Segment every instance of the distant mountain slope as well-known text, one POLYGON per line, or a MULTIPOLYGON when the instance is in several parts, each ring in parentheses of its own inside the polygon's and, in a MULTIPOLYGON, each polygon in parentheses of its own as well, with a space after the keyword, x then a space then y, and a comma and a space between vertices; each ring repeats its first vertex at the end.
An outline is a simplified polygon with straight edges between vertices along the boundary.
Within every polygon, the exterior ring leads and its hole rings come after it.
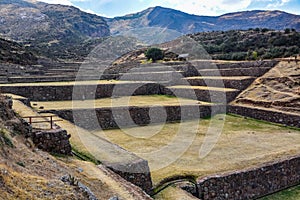
POLYGON ((286 28, 294 28, 300 31, 300 16, 287 13, 280 11, 248 11, 226 14, 221 16, 215 17, 191 15, 183 12, 167 8, 159 7, 152 7, 141 12, 111 19, 106 19, 110 27, 112 35, 131 29, 146 27, 159 27, 172 29, 184 34, 208 31, 225 30, 245 30, 251 28, 270 28, 278 30, 282 30, 286 28))
POLYGON ((72 50, 76 49, 79 44, 84 45, 87 40, 104 37, 110 34, 109 28, 106 22, 102 17, 84 12, 74 7, 59 5, 54 5, 38 2, 30 2, 19 0, 1 0, 0 3, 0 36, 30 45, 39 49, 47 49, 47 53, 51 55, 64 57, 65 58, 72 57, 74 53, 72 50))
POLYGON ((25 65, 29 65, 36 64, 38 59, 34 54, 34 53, 28 50, 24 47, 21 45, 20 45, 17 43, 5 40, 0 38, 0 62, 7 62, 12 63, 25 65))
POLYGON ((278 31, 270 30, 265 28, 261 29, 256 28, 252 30, 238 31, 240 30, 223 31, 205 32, 201 32, 194 34, 187 35, 198 42, 203 46, 213 59, 224 60, 244 60, 267 59, 287 57, 295 56, 300 53, 300 33, 293 30, 288 29, 284 31, 278 31))

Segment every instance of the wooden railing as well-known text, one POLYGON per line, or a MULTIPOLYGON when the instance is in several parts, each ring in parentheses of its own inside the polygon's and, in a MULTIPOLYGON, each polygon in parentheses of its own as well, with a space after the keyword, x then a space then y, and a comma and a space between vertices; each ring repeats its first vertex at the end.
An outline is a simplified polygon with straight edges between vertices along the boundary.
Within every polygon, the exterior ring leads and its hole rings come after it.
POLYGON ((50 123, 50 129, 53 129, 53 122, 59 121, 63 121, 61 120, 54 120, 53 118, 57 116, 53 115, 50 115, 48 116, 26 116, 22 118, 27 119, 28 119, 28 123, 31 125, 35 123, 50 123), (41 120, 37 121, 33 121, 33 119, 44 119, 43 121, 41 120))

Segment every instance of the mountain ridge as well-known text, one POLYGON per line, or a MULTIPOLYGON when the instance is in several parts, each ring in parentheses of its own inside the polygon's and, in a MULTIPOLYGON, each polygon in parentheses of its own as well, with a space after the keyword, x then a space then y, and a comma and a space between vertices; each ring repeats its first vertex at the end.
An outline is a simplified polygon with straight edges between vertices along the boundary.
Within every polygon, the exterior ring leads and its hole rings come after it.
POLYGON ((111 35, 119 35, 137 37, 148 44, 148 41, 158 43, 172 40, 182 35, 194 33, 216 31, 239 30, 247 30, 251 28, 265 28, 279 30, 290 28, 300 30, 300 16, 277 10, 271 11, 260 10, 244 11, 226 14, 218 16, 203 16, 193 15, 176 10, 159 6, 148 8, 139 12, 113 18, 107 18, 87 13, 75 7, 71 6, 44 3, 32 0, 0 0, 0 37, 11 41, 15 41, 19 43, 23 46, 46 57, 53 59, 73 60, 82 61, 89 54, 92 49, 104 40, 111 35))
MULTIPOLYGON (((53 55, 52 57, 59 57, 67 59, 76 57, 80 46, 85 51, 86 44, 94 43, 94 41, 100 38, 106 37, 110 35, 109 27, 103 17, 81 11, 80 9, 70 6, 49 4, 41 2, 31 2, 20 0, 0 0, 0 10, 1 14, 0 19, 0 37, 6 39, 18 42, 24 45, 35 49, 46 56, 53 55)), ((86 53, 83 53, 82 57, 86 57, 86 53)))
POLYGON ((300 31, 300 15, 291 14, 280 10, 256 10, 244 11, 229 13, 218 16, 209 16, 189 14, 178 10, 158 6, 156 7, 151 7, 139 12, 113 18, 105 18, 110 28, 112 34, 118 34, 126 30, 144 27, 159 27, 168 28, 179 32, 185 34, 209 31, 243 30, 251 28, 271 28, 277 30, 282 30, 286 28, 293 28, 300 31))

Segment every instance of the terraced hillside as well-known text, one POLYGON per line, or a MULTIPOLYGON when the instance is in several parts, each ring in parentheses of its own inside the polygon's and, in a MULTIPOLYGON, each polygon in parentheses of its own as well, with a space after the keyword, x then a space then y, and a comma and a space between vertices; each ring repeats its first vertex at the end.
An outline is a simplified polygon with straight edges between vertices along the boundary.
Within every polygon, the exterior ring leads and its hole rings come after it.
POLYGON ((279 123, 291 125, 299 127, 300 112, 299 108, 300 104, 299 81, 300 72, 299 63, 294 61, 282 61, 267 73, 261 77, 255 80, 252 85, 240 94, 231 104, 233 108, 231 112, 242 114, 239 110, 238 108, 244 108, 250 112, 248 112, 242 113, 247 116, 279 123), (277 112, 289 115, 291 117, 272 117, 274 118, 268 117, 259 117, 257 113, 261 113, 259 112, 274 113, 271 115, 275 116, 277 112), (250 111, 252 108, 252 113, 250 111), (292 120, 293 117, 295 121, 292 120))
POLYGON ((37 64, 38 57, 37 59, 37 57, 34 53, 27 49, 23 46, 17 43, 10 41, 5 40, 0 38, 0 62, 5 62, 18 64, 25 65, 32 65, 37 64))
POLYGON ((294 62, 289 63, 286 61, 280 63, 263 76, 255 80, 253 84, 239 95, 233 104, 265 108, 274 110, 278 111, 289 112, 297 114, 300 114, 300 68, 298 63, 294 62))
POLYGON ((245 60, 268 59, 288 57, 295 56, 300 53, 300 33, 293 30, 287 29, 284 31, 276 31, 269 29, 258 29, 245 30, 241 31, 242 30, 219 31, 213 32, 202 32, 188 35, 203 46, 213 59, 228 60, 245 60))
MULTIPOLYGON (((1 84, 1 90, 30 98, 33 109, 43 114, 47 113, 58 114, 57 119, 63 119, 56 123, 65 128, 72 135, 71 140, 73 146, 80 152, 86 154, 92 153, 107 166, 112 168, 127 167, 149 166, 154 185, 158 186, 168 178, 182 175, 200 177, 238 170, 242 170, 263 165, 267 162, 277 161, 279 159, 286 159, 299 154, 299 131, 246 118, 223 114, 227 111, 222 109, 256 80, 283 66, 289 67, 275 61, 236 62, 195 60, 188 62, 173 62, 169 65, 156 63, 148 64, 143 64, 135 68, 115 74, 118 80, 104 80, 96 81, 24 83, 6 84, 1 84), (180 141, 180 144, 187 144, 195 132, 192 142, 184 152, 166 167, 160 167, 162 160, 166 161, 178 153, 178 148, 170 149, 153 157, 146 154, 148 151, 153 152, 166 146, 175 141, 180 141), (209 130, 218 133, 218 127, 221 131, 216 144, 208 156, 203 159, 199 158, 199 149, 206 138, 212 135, 209 130), (80 96, 72 101, 73 87, 80 87, 80 96), (211 118, 196 121, 201 117, 208 117, 218 113, 222 113, 211 118), (94 87, 96 95, 88 95, 94 87), (127 91, 135 91, 133 95, 127 91), (128 119, 133 119, 133 125, 128 119), (211 113, 214 108, 219 107, 211 113), (96 116, 96 121, 92 120, 96 116), (95 111, 96 115, 91 114, 95 111), (192 114, 196 112, 197 116, 192 114)), ((21 116, 26 116, 23 110, 32 114, 32 110, 19 102, 14 105, 21 116)), ((213 138, 209 138, 209 144, 213 143, 213 138)), ((21 97, 15 96, 16 101, 21 97)), ((128 179, 133 182, 137 180, 128 179)))

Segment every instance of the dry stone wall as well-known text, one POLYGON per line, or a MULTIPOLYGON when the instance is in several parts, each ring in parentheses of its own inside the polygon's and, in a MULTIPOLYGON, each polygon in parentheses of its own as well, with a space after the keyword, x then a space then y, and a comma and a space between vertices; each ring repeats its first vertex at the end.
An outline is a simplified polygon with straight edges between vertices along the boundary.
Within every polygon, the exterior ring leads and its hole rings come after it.
MULTIPOLYGON (((22 96, 27 98, 33 101, 49 101, 72 100, 95 99, 109 97, 113 95, 115 84, 111 84, 91 85, 77 85, 73 95, 73 85, 66 85, 58 86, 54 84, 53 86, 45 86, 41 85, 31 86, 0 86, 0 91, 3 93, 10 93, 22 96)), ((121 96, 142 95, 146 95, 161 94, 162 89, 160 85, 155 83, 142 84, 134 83, 127 83, 121 85, 122 90, 118 90, 118 95, 121 96), (128 94, 127 91, 133 91, 133 94, 128 94)))
POLYGON ((198 180, 197 188, 198 196, 201 200, 239 200, 256 199, 281 190, 300 184, 300 156, 296 157, 291 157, 287 159, 267 164, 263 166, 258 167, 246 170, 236 171, 232 173, 212 176, 208 177, 198 180))
POLYGON ((263 108, 247 107, 235 105, 229 105, 227 109, 229 113, 237 114, 242 116, 249 117, 256 119, 280 124, 288 126, 296 127, 300 128, 300 115, 293 114, 289 113, 278 112, 270 110, 267 110, 263 108))
POLYGON ((120 124, 123 127, 132 126, 132 122, 138 125, 146 125, 150 123, 155 123, 174 122, 182 120, 185 120, 209 117, 219 113, 226 113, 226 106, 222 105, 211 106, 209 105, 191 105, 187 106, 175 106, 155 107, 151 107, 151 112, 158 113, 165 108, 166 118, 156 115, 157 117, 150 118, 149 114, 150 108, 148 107, 126 107, 110 108, 91 109, 65 110, 56 110, 44 111, 46 112, 56 114, 61 117, 65 119, 74 123, 74 115, 77 116, 76 119, 80 119, 80 121, 76 121, 76 125, 89 130, 93 130, 101 128, 102 129, 110 129, 119 128, 120 124), (97 117, 98 122, 96 123, 92 120, 91 120, 94 115, 97 117), (198 108, 200 112, 195 112, 198 108), (132 120, 128 120, 129 116, 132 120))
POLYGON ((72 155, 71 151, 72 151, 69 139, 72 136, 68 134, 67 135, 67 131, 62 129, 54 129, 50 130, 42 130, 38 131, 36 130, 31 133, 31 137, 33 142, 38 148, 48 152, 66 155, 72 155))

